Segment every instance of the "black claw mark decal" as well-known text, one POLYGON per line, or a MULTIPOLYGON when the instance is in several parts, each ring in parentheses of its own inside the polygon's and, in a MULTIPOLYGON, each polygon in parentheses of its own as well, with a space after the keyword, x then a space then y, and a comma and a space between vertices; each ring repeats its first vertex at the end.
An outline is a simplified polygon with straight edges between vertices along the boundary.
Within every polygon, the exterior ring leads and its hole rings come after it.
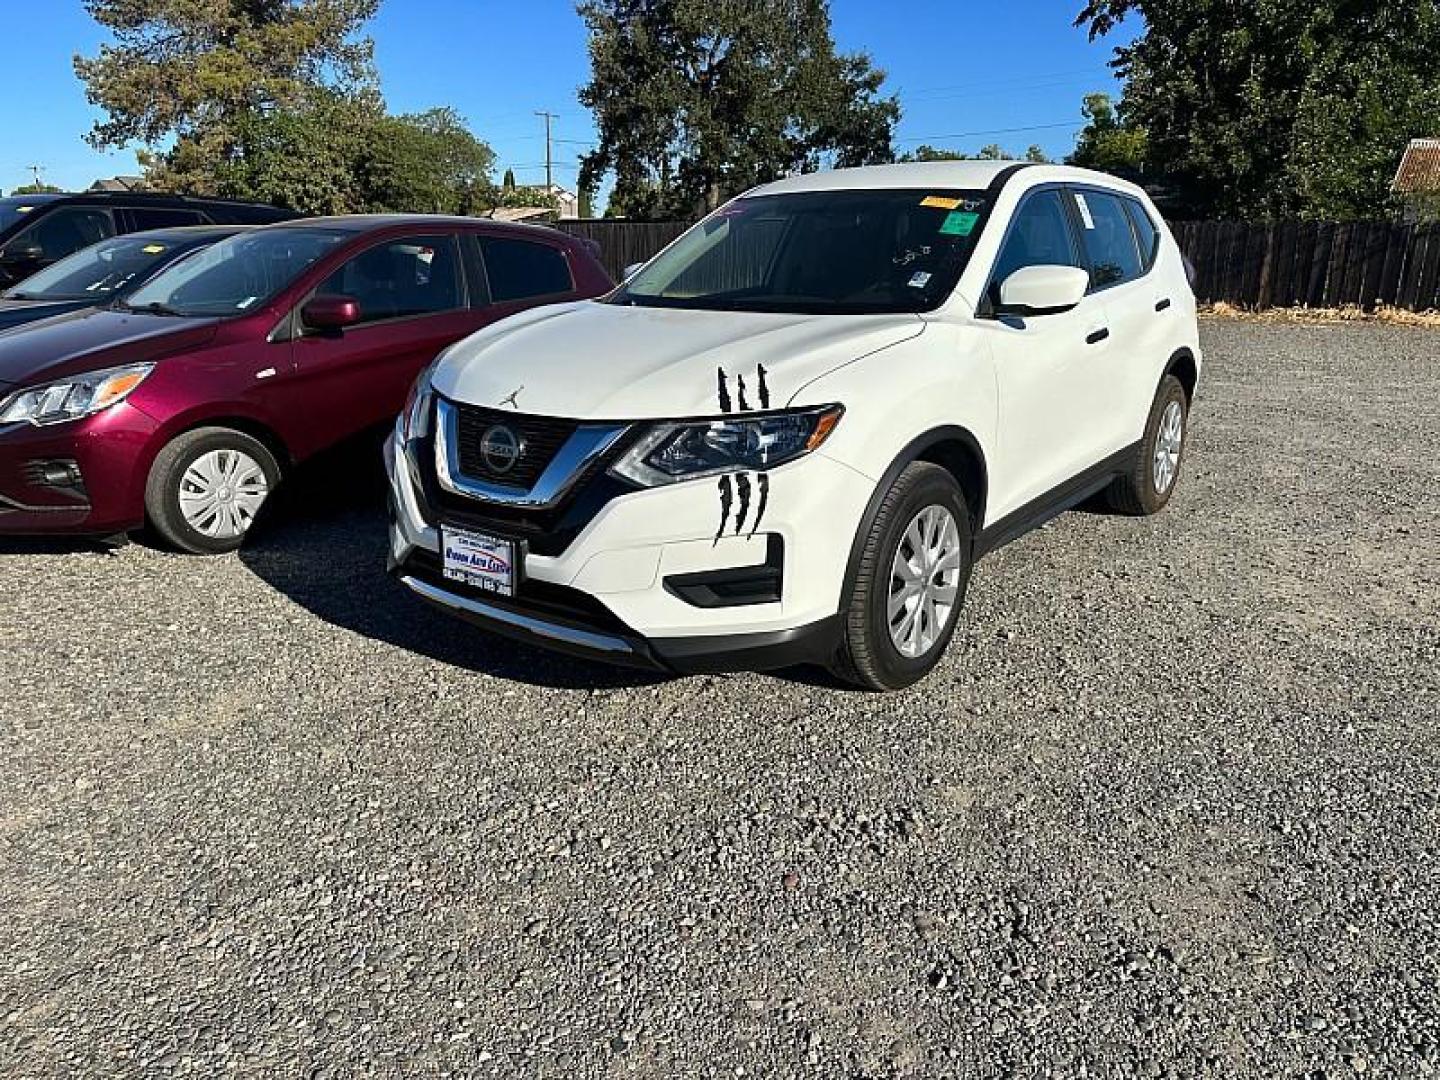
POLYGON ((719 493, 721 508, 721 517, 719 527, 712 543, 712 548, 718 544, 719 539, 723 536, 729 517, 733 501, 732 481, 730 475, 720 477, 719 486, 719 493))
POLYGON ((718 368, 718 400, 720 411, 724 413, 729 413, 733 410, 729 391, 726 371, 722 368, 718 368))
POLYGON ((739 536, 748 517, 751 499, 752 485, 747 474, 741 473, 737 478, 738 502, 738 510, 735 526, 735 535, 739 536))
POLYGON ((757 478, 759 493, 758 505, 756 510, 756 514, 749 533, 746 540, 753 538, 761 523, 767 508, 769 495, 770 481, 767 473, 760 473, 757 478))
POLYGON ((739 410, 743 412, 751 410, 746 399, 745 383, 742 375, 737 375, 738 401, 739 410))
POLYGON ((762 365, 757 365, 758 392, 761 410, 768 410, 770 405, 770 398, 769 391, 766 380, 766 370, 762 365))

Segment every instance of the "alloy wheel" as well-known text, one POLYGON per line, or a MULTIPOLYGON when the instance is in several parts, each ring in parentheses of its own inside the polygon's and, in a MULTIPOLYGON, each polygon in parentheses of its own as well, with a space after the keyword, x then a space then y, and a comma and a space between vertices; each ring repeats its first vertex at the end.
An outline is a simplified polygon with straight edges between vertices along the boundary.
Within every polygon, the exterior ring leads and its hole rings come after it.
POLYGON ((1152 478, 1156 494, 1165 495, 1174 483, 1178 474, 1184 436, 1184 411, 1180 402, 1172 400, 1164 410, 1155 442, 1153 461, 1152 478))
POLYGON ((932 505, 920 511, 912 520, 902 536, 893 559, 888 597, 887 619, 892 642, 901 655, 910 659, 918 659, 933 649, 947 627, 958 600, 963 555, 956 521, 949 509, 939 505, 932 505))

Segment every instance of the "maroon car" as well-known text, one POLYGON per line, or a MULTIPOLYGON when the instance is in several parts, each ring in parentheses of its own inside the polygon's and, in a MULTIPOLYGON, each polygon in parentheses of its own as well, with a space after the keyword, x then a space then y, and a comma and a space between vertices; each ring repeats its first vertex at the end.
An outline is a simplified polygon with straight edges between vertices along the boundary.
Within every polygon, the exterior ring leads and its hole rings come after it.
POLYGON ((588 243, 542 227, 440 217, 365 216, 296 221, 239 234, 177 264, 115 306, 54 318, 0 336, 0 533, 120 533, 149 524, 181 550, 211 554, 237 548, 265 500, 289 466, 398 414, 413 379, 448 345, 499 319, 532 306, 599 295, 613 286, 588 243))

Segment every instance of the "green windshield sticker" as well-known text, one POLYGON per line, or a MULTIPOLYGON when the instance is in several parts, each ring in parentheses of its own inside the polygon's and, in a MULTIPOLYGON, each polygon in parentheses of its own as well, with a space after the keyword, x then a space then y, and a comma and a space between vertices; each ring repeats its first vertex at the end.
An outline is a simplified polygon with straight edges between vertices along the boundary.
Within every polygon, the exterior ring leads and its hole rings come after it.
POLYGON ((957 210, 948 214, 941 226, 940 231, 942 235, 966 237, 971 235, 979 221, 979 214, 971 212, 957 210))

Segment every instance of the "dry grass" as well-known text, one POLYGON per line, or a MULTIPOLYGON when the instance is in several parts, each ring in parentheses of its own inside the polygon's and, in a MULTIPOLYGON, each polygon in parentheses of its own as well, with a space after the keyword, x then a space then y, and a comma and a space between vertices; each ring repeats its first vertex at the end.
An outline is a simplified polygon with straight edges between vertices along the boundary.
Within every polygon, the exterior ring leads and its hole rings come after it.
POLYGON ((1202 307, 1202 313, 1221 318, 1251 321, 1329 323, 1372 322, 1426 328, 1440 328, 1440 311, 1414 312, 1383 305, 1373 312, 1367 312, 1358 307, 1326 308, 1295 307, 1252 310, 1221 302, 1202 307))

